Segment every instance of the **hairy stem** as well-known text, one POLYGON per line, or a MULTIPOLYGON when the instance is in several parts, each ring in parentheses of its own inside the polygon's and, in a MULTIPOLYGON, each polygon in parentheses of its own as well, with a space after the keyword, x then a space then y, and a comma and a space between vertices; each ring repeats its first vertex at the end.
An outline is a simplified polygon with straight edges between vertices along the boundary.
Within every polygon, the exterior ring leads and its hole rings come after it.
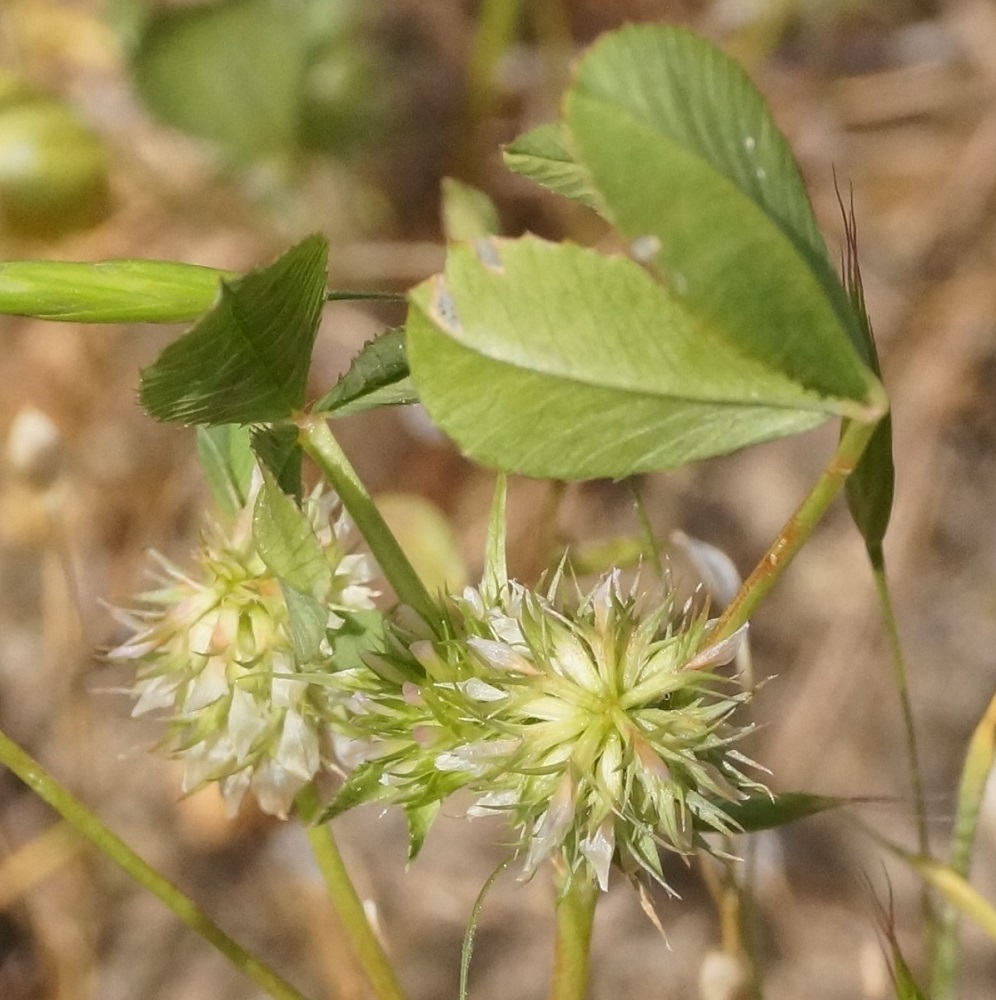
POLYGON ((184 923, 216 948, 255 983, 276 1000, 305 1000, 304 996, 269 967, 248 952, 214 923, 209 916, 178 888, 147 863, 113 833, 85 806, 51 776, 37 761, 0 730, 0 760, 41 798, 58 812, 66 822, 137 883, 154 894, 184 923))

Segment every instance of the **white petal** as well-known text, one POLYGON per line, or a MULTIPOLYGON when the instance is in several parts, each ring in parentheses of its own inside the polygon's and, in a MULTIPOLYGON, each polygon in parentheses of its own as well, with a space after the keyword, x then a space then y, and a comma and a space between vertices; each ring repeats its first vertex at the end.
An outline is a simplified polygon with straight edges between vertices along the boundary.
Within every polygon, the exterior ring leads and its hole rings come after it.
POLYGON ((229 693, 229 685, 227 677, 226 662, 222 657, 210 657, 204 667, 189 685, 181 707, 184 712, 195 712, 213 703, 229 693))
POLYGON ((318 770, 320 763, 319 741, 317 732, 297 711, 289 710, 286 714, 280 740, 274 758, 289 773, 306 781, 310 780, 318 770))
MULTIPOLYGON (((306 682, 286 676, 275 676, 272 681, 271 694, 273 704, 276 708, 287 709, 295 709, 299 705, 305 694, 307 686, 306 682)), ((283 669, 276 663, 271 664, 275 673, 284 674, 284 670, 293 671, 293 662, 289 662, 283 669)))
POLYGON ((505 810, 515 805, 518 800, 518 794, 513 790, 492 791, 483 795, 471 806, 467 809, 466 816, 473 818, 477 818, 494 815, 498 811, 505 810))
POLYGON ((523 674, 534 675, 538 673, 537 668, 508 644, 473 636, 468 638, 466 642, 489 666, 502 671, 512 671, 523 674))
POLYGON ((196 654, 209 655, 212 650, 212 641, 217 620, 217 614, 211 613, 200 616, 187 627, 181 622, 177 629, 185 627, 187 631, 186 638, 187 648, 196 654))
POLYGON ((496 613, 488 616, 488 624, 491 630, 499 640, 508 644, 520 647, 525 647, 525 640, 519 621, 513 617, 496 613))
POLYGON ((134 692, 139 694, 138 700, 132 709, 131 716, 136 717, 154 710, 172 707, 175 701, 175 694, 178 683, 178 678, 174 676, 157 676, 137 683, 134 688, 134 692))
POLYGON ((506 698, 506 693, 499 689, 477 678, 473 678, 458 683, 457 688, 471 700, 483 702, 496 702, 506 698))
POLYGON ((574 819, 575 809, 575 784, 569 773, 565 773, 557 787, 546 812, 537 824, 530 841, 529 850, 524 865, 524 875, 528 877, 535 870, 539 863, 549 855, 562 843, 564 836, 574 819))
POLYGON ((512 739, 494 740, 462 745, 451 751, 446 751, 437 755, 435 761, 436 768, 441 771, 464 772, 480 775, 487 771, 495 759, 509 755, 518 749, 520 741, 512 739))
POLYGON ((229 819, 235 818, 245 794, 250 785, 251 777, 251 772, 249 768, 244 768, 225 778, 220 782, 220 789, 226 809, 226 813, 229 819))
POLYGON ((305 785, 305 781, 289 773, 275 761, 263 761, 254 773, 251 786, 262 811, 286 820, 297 792, 305 785))
POLYGON ((334 732, 331 737, 333 754, 336 760, 347 771, 353 770, 360 765, 376 758, 378 754, 375 744, 371 740, 352 739, 334 732))
POLYGON ((601 891, 607 891, 608 887, 609 873, 615 849, 614 819, 610 816, 605 819, 592 834, 584 838, 579 845, 580 850, 594 869, 601 891))
POLYGON ((690 537, 679 531, 674 531, 671 536, 671 541, 687 556, 708 592, 720 607, 724 607, 732 601, 742 582, 738 569, 726 553, 709 543, 690 537))
POLYGON ((735 659, 747 639, 749 623, 745 623, 731 635, 715 644, 708 645, 697 653, 692 659, 685 664, 683 669, 691 670, 714 666, 723 666, 735 659))
POLYGON ((206 781, 215 779, 230 768, 234 753, 226 734, 220 733, 213 738, 200 743, 183 752, 184 772, 181 789, 184 794, 193 790, 206 781))
POLYGON ((473 616, 481 619, 485 618, 486 610, 482 596, 475 588, 470 587, 466 587, 461 596, 461 600, 469 606, 473 616))
POLYGON ((373 598, 378 592, 360 584, 353 584, 344 588, 339 595, 337 603, 348 609, 359 610, 371 610, 375 608, 373 598))
POLYGON ((228 728, 237 761, 243 763, 258 738, 267 727, 266 710, 250 692, 240 685, 235 685, 228 715, 228 728))

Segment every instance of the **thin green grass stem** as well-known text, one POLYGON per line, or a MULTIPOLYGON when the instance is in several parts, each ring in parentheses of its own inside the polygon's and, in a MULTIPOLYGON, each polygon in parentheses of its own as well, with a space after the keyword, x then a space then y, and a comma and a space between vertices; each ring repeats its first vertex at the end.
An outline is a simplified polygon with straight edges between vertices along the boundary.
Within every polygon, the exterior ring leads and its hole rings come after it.
POLYGON ((558 877, 569 878, 569 883, 557 900, 556 913, 556 934, 553 978, 549 1000, 583 1000, 587 992, 591 937, 595 908, 599 895, 599 889, 594 881, 579 874, 558 873, 558 877))
POLYGON ((177 887, 153 868, 131 849, 25 751, 0 730, 0 761, 58 813, 66 822, 137 883, 155 895, 184 923, 217 949, 258 986, 276 1000, 305 1000, 304 996, 269 967, 256 958, 218 927, 211 918, 177 887))
POLYGON ((790 518, 768 550, 746 580, 709 635, 710 642, 717 642, 731 635, 747 622, 803 545, 832 502, 859 461, 877 425, 850 421, 841 437, 837 449, 813 489, 790 518))
POLYGON ((305 830, 315 859, 323 878, 330 899, 349 939, 356 957, 377 997, 381 1000, 405 1000, 405 996, 383 947, 369 923, 361 901, 351 881, 329 824, 311 825, 307 823, 308 817, 319 814, 320 804, 313 785, 309 784, 298 796, 296 802, 306 821, 305 830))
POLYGON ((471 130, 490 113, 495 93, 495 79, 498 62, 515 37, 522 0, 483 0, 478 16, 478 24, 468 66, 466 101, 466 120, 471 130))
POLYGON ((399 601, 410 606, 435 630, 441 628, 440 614, 428 592, 406 556, 324 420, 306 415, 299 421, 301 446, 316 463, 335 489, 342 503, 365 540, 385 577, 392 586, 399 601))
POLYGON ((920 766, 915 724, 909 690, 907 671, 903 655, 882 553, 876 553, 870 553, 877 593, 886 628, 894 672, 894 677, 902 711, 910 776, 910 785, 914 802, 919 853, 925 856, 930 854, 925 800, 920 766))
MULTIPOLYGON (((961 875, 950 866, 928 856, 913 854, 903 849, 860 820, 855 820, 858 826, 874 841, 890 853, 904 862, 926 883, 936 890, 963 915, 974 921, 989 937, 996 941, 996 905, 992 904, 961 875)), ((937 999, 931 993, 931 1000, 937 999)))
MULTIPOLYGON (((968 877, 976 830, 983 798, 996 755, 996 696, 995 694, 974 732, 967 752, 960 782, 950 861, 950 868, 963 879, 968 877)), ((930 996, 935 1000, 947 1000, 954 996, 957 979, 959 910, 949 901, 940 913, 932 958, 930 996)))

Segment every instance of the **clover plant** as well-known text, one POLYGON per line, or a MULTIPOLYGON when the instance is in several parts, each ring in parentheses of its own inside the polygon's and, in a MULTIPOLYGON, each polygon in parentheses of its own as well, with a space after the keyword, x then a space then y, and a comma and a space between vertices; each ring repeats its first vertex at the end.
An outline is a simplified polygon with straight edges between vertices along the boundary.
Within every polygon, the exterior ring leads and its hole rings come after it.
MULTIPOLYGON (((414 859, 446 798, 470 791, 468 815, 498 814, 508 819, 507 852, 524 876, 554 878, 557 935, 553 998, 584 996, 593 911, 617 872, 634 884, 668 884, 661 854, 734 856, 739 836, 843 803, 814 795, 771 793, 763 765, 740 750, 751 692, 729 668, 745 647, 749 618, 842 488, 867 549, 891 630, 883 547, 894 491, 888 405, 861 286, 853 214, 848 215, 842 276, 817 226, 798 167, 763 98, 740 68, 709 43, 683 29, 643 24, 598 39, 578 60, 557 121, 529 131, 504 150, 507 167, 602 216, 609 236, 597 247, 494 235, 495 213, 482 194, 451 185, 464 213, 441 272, 409 290, 407 321, 364 346, 340 381, 317 400, 308 400, 309 364, 323 305, 351 293, 327 291, 326 240, 309 236, 271 265, 241 276, 177 263, 129 260, 98 263, 14 262, 0 265, 0 310, 85 323, 197 321, 141 374, 141 403, 154 419, 198 426, 201 458, 218 506, 190 569, 162 562, 159 585, 119 612, 129 636, 107 655, 134 668, 134 712, 165 715, 164 747, 184 762, 184 791, 216 781, 232 811, 247 793, 267 812, 304 821, 329 888, 378 997, 403 995, 340 863, 329 823, 346 810, 372 800, 405 809, 414 859), (509 579, 505 556, 504 473, 571 481, 666 470, 828 423, 840 424, 839 444, 812 489, 746 579, 723 598, 679 600, 666 570, 627 574, 611 566, 592 584, 580 582, 568 557, 552 563, 540 583, 509 579), (467 457, 499 472, 482 581, 458 594, 432 594, 416 573, 335 439, 336 418, 365 409, 417 404, 467 457), (397 601, 379 611, 372 588, 375 564, 397 601), (302 489, 302 457, 315 463, 323 480, 314 493, 302 489), (314 783, 326 771, 340 776, 331 797, 314 783)), ((0 757, 110 856, 155 892, 277 998, 300 994, 245 952, 122 844, 6 737, 0 757)), ((965 880, 981 782, 992 762, 992 721, 980 727, 962 795, 957 856, 950 868, 929 856, 910 709, 905 700, 920 842, 906 857, 947 902, 992 931, 996 915, 965 880)), ((938 922, 937 997, 953 988, 953 912, 938 922)), ((911 978, 896 980, 902 996, 921 996, 911 978)), ((897 642, 895 667, 904 700, 906 686, 897 642)))

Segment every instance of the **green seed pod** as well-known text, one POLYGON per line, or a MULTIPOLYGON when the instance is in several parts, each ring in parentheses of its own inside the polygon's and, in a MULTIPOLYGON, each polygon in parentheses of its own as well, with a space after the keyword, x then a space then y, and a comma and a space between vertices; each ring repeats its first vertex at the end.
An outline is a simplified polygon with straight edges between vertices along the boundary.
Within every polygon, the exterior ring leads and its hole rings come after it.
POLYGON ((107 151, 99 138, 68 108, 53 98, 29 93, 16 81, 8 78, 0 81, 0 219, 4 228, 20 235, 50 237, 95 224, 107 213, 108 200, 107 151))

